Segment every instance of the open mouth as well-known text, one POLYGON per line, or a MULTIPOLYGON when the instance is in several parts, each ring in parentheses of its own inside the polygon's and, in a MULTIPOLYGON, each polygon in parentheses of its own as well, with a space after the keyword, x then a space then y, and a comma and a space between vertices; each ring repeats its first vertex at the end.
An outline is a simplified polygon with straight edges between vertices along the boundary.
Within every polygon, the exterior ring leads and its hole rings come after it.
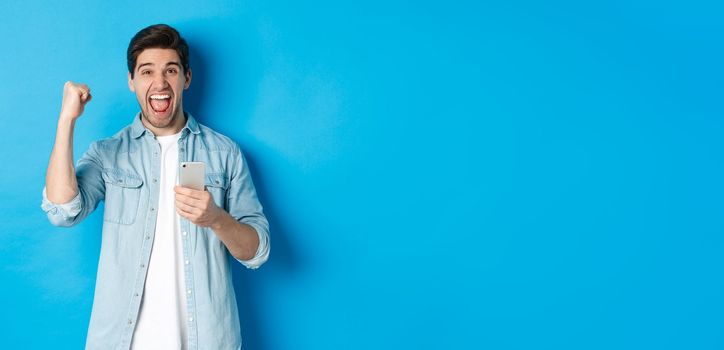
POLYGON ((155 114, 160 115, 164 114, 168 111, 171 104, 171 95, 167 93, 156 93, 149 96, 149 104, 155 113, 155 114))

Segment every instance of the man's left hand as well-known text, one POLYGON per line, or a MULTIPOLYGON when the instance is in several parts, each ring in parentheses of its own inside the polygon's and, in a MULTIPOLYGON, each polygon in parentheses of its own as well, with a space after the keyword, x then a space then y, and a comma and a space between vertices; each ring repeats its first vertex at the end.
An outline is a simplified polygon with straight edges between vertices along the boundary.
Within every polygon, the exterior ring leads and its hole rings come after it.
POLYGON ((209 227, 219 219, 224 211, 216 205, 211 195, 208 191, 200 191, 175 185, 174 190, 176 194, 176 200, 175 200, 177 211, 181 216, 187 219, 196 225, 202 227, 209 227))

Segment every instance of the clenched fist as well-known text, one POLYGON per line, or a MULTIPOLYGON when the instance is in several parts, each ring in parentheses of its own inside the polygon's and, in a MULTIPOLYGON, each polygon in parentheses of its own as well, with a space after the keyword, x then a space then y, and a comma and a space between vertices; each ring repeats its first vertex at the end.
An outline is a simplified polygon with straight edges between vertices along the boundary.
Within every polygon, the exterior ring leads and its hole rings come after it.
POLYGON ((84 84, 67 81, 64 85, 63 97, 60 118, 63 119, 74 120, 81 116, 85 106, 91 99, 90 88, 84 84))

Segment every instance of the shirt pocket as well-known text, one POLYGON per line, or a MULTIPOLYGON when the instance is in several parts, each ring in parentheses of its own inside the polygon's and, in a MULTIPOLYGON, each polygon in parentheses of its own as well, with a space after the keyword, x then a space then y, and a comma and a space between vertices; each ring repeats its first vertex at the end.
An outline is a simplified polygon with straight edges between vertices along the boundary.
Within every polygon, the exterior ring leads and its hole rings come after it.
POLYGON ((143 181, 140 176, 133 173, 118 169, 104 169, 102 176, 106 186, 104 217, 104 221, 119 224, 129 225, 135 222, 137 216, 143 181))
POLYGON ((226 210, 225 201, 226 196, 226 192, 228 188, 228 180, 227 176, 223 173, 207 173, 205 176, 205 182, 206 190, 211 194, 213 199, 217 206, 221 208, 226 210))

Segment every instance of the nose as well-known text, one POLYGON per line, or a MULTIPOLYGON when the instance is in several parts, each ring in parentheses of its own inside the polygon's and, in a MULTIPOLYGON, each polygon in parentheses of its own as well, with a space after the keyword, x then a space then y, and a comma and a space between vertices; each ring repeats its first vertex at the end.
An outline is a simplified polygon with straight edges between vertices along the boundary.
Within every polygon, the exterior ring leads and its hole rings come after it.
POLYGON ((159 88, 164 88, 168 86, 168 83, 164 74, 160 73, 159 74, 155 74, 153 82, 154 87, 159 88))

